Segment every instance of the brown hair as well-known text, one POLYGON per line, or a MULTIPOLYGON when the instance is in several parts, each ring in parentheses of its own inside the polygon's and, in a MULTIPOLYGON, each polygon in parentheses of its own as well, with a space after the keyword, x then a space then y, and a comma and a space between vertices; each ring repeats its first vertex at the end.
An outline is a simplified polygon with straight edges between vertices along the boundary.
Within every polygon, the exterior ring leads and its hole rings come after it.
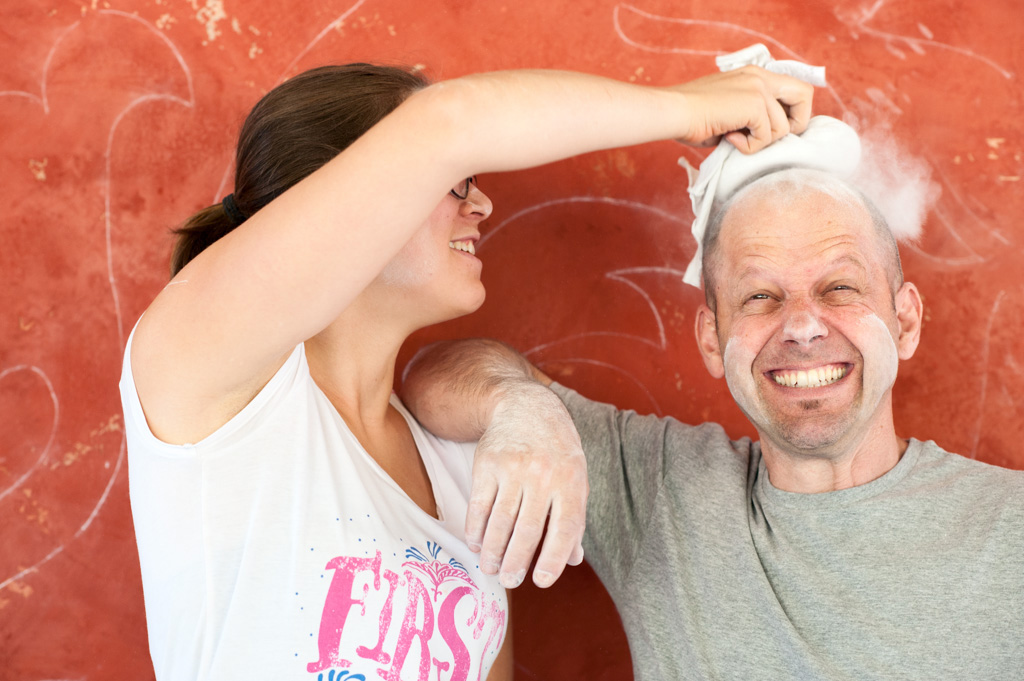
MULTIPOLYGON (((421 75, 400 68, 357 63, 314 68, 290 79, 267 93, 249 113, 241 129, 236 154, 234 188, 234 200, 243 216, 252 215, 275 198, 329 161, 392 111, 410 95, 429 84, 421 75)), ((177 237, 171 260, 172 277, 201 252, 236 227, 220 202, 197 212, 174 231, 177 237)))

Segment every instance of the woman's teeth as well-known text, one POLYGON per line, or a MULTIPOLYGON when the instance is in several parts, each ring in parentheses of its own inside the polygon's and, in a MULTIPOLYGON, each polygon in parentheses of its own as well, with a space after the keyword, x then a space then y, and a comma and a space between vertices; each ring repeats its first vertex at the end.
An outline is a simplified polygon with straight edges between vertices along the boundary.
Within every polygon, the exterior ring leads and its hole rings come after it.
POLYGON ((473 242, 470 240, 466 240, 462 241, 449 241, 449 247, 453 249, 462 251, 470 254, 475 255, 475 248, 473 242))
POLYGON ((835 382, 847 375, 848 367, 841 365, 830 365, 814 369, 794 371, 778 371, 773 373, 774 380, 777 384, 787 387, 806 388, 821 387, 835 382))

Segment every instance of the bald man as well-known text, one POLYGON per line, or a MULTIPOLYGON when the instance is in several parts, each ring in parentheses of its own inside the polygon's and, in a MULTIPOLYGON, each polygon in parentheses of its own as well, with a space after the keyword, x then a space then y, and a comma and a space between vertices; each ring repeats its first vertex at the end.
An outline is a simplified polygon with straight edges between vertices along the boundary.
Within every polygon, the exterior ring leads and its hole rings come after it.
POLYGON ((489 510, 481 560, 497 571, 503 555, 534 551, 535 531, 517 526, 505 548, 518 509, 536 506, 552 487, 569 489, 578 446, 585 452, 591 493, 583 538, 586 555, 620 610, 638 679, 1024 679, 1024 473, 1001 469, 945 452, 934 443, 898 437, 893 422, 892 389, 900 362, 914 355, 921 331, 922 303, 915 285, 904 281, 896 244, 883 218, 857 190, 823 172, 789 169, 764 175, 743 187, 717 211, 703 239, 705 303, 697 312, 696 333, 699 350, 711 375, 726 378, 730 393, 757 431, 760 440, 731 440, 717 424, 694 426, 594 403, 546 377, 508 347, 494 341, 463 341, 429 347, 412 366, 402 398, 427 427, 450 439, 479 440, 475 477, 491 481, 476 500, 482 519, 489 510))

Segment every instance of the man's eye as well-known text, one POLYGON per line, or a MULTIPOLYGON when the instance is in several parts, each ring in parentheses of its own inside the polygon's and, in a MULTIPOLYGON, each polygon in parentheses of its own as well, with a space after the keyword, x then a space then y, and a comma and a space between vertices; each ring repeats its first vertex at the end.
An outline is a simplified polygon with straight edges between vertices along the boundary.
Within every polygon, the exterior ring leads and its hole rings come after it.
POLYGON ((757 293, 748 297, 747 302, 759 301, 765 301, 770 299, 767 293, 757 293))

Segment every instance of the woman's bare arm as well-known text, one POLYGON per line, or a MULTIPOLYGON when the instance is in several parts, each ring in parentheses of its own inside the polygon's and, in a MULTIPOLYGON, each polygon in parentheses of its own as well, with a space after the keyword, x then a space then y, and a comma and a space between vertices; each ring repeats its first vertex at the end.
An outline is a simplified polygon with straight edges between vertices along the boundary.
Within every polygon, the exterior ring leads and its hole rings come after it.
POLYGON ((295 345, 317 334, 338 317, 402 247, 458 179, 477 173, 520 169, 595 150, 671 138, 697 143, 731 131, 739 144, 757 148, 789 131, 786 107, 796 129, 805 124, 812 90, 798 81, 750 68, 671 88, 644 87, 579 73, 532 71, 480 74, 433 85, 415 94, 342 153, 266 206, 189 263, 157 297, 140 323, 133 342, 132 363, 137 389, 154 434, 170 442, 197 441, 230 419, 259 391, 295 345))

